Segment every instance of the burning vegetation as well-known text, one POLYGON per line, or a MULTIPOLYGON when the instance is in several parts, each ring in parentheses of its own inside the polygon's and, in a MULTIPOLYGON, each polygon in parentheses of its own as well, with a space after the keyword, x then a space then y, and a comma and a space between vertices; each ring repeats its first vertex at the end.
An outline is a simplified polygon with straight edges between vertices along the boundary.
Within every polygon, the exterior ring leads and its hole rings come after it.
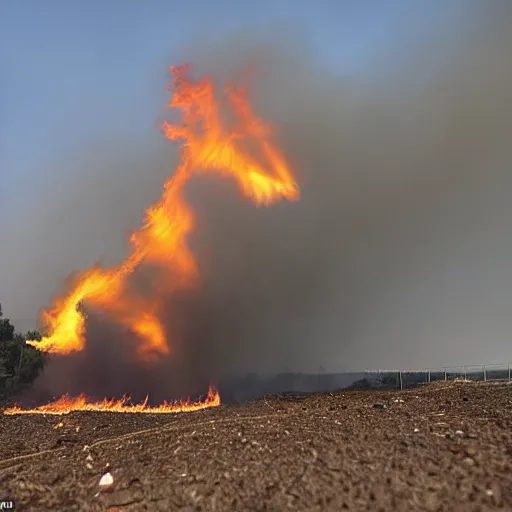
POLYGON ((156 407, 152 407, 148 405, 148 396, 141 404, 129 404, 130 397, 125 396, 118 400, 113 399, 109 400, 105 399, 99 402, 89 402, 84 394, 74 398, 65 395, 54 402, 32 409, 23 409, 18 405, 4 410, 4 414, 10 415, 19 414, 44 414, 59 415, 66 414, 75 410, 101 412, 146 413, 158 414, 167 413, 190 412, 220 405, 220 394, 211 386, 204 401, 191 402, 189 398, 185 401, 174 401, 170 403, 166 402, 156 407))
MULTIPOLYGON (((199 271, 196 261, 187 244, 187 237, 195 228, 195 213, 184 198, 184 187, 195 173, 214 172, 234 179, 243 195, 258 205, 270 205, 282 199, 295 200, 299 199, 299 188, 284 157, 271 141, 272 128, 254 114, 247 97, 247 90, 231 83, 225 88, 223 97, 230 108, 230 116, 234 121, 233 129, 226 129, 222 120, 224 102, 218 99, 213 81, 208 76, 196 81, 191 77, 189 65, 170 68, 172 96, 168 108, 181 110, 182 119, 180 124, 162 123, 162 132, 167 139, 180 144, 180 160, 174 175, 167 180, 161 198, 146 210, 143 225, 130 236, 131 250, 127 258, 117 266, 109 268, 95 266, 76 275, 67 294, 56 299, 52 307, 42 312, 42 322, 47 334, 39 341, 29 339, 28 344, 43 352, 64 355, 82 351, 86 343, 86 319, 85 308, 100 311, 116 323, 130 330, 139 340, 135 357, 144 363, 159 357, 173 357, 173 344, 164 326, 162 304, 176 292, 193 288, 198 283, 199 271), (148 297, 129 286, 130 276, 143 265, 153 270, 151 284, 153 293, 148 297)), ((17 406, 4 412, 8 414, 33 413, 61 414, 73 410, 144 412, 178 412, 195 410, 220 405, 220 395, 211 386, 205 401, 167 403, 157 407, 148 407, 147 400, 140 405, 128 405, 126 399, 89 403, 85 396, 70 398, 65 396, 53 403, 36 409, 24 410, 17 406)))

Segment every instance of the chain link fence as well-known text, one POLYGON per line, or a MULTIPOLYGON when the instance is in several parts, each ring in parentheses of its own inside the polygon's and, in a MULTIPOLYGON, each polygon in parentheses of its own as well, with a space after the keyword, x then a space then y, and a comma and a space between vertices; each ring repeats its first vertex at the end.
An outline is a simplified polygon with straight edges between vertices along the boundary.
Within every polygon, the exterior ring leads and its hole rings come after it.
POLYGON ((423 370, 393 369, 365 370, 365 377, 355 384, 359 387, 366 387, 390 389, 404 389, 435 381, 453 381, 457 380, 478 381, 512 381, 512 362, 506 363, 454 366, 435 368, 428 368, 423 370))

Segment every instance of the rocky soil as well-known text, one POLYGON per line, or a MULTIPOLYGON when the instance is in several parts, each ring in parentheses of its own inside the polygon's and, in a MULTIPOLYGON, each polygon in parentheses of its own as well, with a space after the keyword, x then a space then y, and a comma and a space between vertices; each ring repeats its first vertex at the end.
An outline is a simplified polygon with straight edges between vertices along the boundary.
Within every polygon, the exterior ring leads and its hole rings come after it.
POLYGON ((345 392, 326 394, 274 396, 239 406, 226 406, 198 412, 166 415, 77 412, 62 416, 25 415, 13 416, 0 415, 0 499, 15 499, 18 510, 107 511, 281 511, 285 510, 324 511, 457 511, 512 510, 512 386, 505 383, 439 383, 401 392, 345 392), (99 480, 107 471, 112 478, 112 485, 99 486, 99 480))

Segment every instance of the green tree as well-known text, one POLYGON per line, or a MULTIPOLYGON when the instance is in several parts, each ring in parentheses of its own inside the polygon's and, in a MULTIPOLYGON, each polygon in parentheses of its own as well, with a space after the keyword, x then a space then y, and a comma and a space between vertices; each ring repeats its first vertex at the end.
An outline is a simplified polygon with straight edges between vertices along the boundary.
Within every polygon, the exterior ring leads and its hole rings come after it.
POLYGON ((33 347, 24 343, 28 339, 35 340, 32 333, 29 337, 28 332, 24 339, 18 364, 17 377, 17 381, 20 383, 27 384, 33 382, 40 372, 44 367, 44 357, 42 353, 33 347))
POLYGON ((8 318, 3 318, 3 314, 1 304, 0 305, 0 342, 9 341, 14 338, 15 327, 11 323, 8 318))
POLYGON ((40 340, 41 336, 39 332, 35 331, 29 331, 25 335, 15 332, 15 328, 8 319, 1 318, 2 314, 1 305, 0 306, 0 389, 11 389, 17 386, 31 383, 37 376, 44 367, 44 357, 42 353, 33 347, 26 344, 26 340, 40 340))
POLYGON ((42 335, 38 332, 40 331, 32 330, 27 332, 24 338, 25 338, 25 342, 27 340, 39 341, 42 339, 42 335))

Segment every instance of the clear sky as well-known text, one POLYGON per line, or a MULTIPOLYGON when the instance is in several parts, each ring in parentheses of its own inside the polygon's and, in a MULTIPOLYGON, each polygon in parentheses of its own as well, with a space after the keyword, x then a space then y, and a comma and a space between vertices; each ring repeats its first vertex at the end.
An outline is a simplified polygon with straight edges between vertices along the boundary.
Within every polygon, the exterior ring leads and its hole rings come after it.
MULTIPOLYGON (((187 44, 199 37, 212 37, 254 26, 283 21, 302 28, 327 62, 341 73, 349 75, 374 64, 379 55, 398 38, 424 35, 444 23, 450 22, 459 2, 433 2, 429 0, 350 0, 316 1, 270 0, 247 2, 197 0, 190 2, 163 0, 90 0, 84 3, 61 0, 3 0, 0 4, 0 131, 1 217, 16 223, 16 206, 22 196, 27 201, 37 190, 30 179, 39 173, 45 162, 85 140, 98 139, 114 127, 103 122, 110 112, 112 121, 119 119, 124 122, 117 129, 124 132, 152 129, 163 97, 154 94, 156 83, 164 90, 166 67, 182 45, 187 44)), ((47 181, 59 176, 46 176, 47 181)))

